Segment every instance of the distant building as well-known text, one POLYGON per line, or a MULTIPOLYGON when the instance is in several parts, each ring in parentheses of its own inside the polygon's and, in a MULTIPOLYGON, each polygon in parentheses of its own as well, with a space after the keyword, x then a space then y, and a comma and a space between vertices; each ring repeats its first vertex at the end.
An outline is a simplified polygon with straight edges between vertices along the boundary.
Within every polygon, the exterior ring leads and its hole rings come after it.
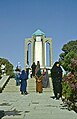
POLYGON ((52 65, 52 38, 46 38, 45 33, 38 29, 38 30, 33 33, 31 38, 25 38, 25 67, 28 62, 30 67, 34 61, 37 65, 37 61, 41 62, 40 63, 40 66, 43 67, 51 67, 52 65))

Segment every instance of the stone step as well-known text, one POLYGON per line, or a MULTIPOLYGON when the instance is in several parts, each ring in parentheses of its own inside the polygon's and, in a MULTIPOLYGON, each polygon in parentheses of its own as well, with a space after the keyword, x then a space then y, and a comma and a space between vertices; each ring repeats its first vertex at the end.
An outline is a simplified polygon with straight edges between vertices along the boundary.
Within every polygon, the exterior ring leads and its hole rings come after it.
POLYGON ((16 86, 16 82, 14 78, 11 78, 5 87, 3 91, 4 92, 19 92, 20 88, 19 86, 16 86))
POLYGON ((36 82, 34 78, 30 78, 29 80, 28 78, 27 84, 27 88, 28 92, 35 92, 36 90, 36 82))

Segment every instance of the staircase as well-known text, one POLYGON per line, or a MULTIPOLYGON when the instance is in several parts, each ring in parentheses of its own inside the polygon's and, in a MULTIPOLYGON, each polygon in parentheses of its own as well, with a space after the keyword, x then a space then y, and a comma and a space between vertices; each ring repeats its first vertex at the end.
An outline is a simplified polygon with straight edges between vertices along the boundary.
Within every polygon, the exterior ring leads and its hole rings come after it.
MULTIPOLYGON (((11 78, 5 87, 3 91, 4 92, 20 92, 20 86, 16 86, 16 82, 14 78, 11 78)), ((27 80, 27 91, 30 92, 36 92, 36 82, 35 78, 31 78, 27 80)), ((43 92, 52 92, 52 82, 50 77, 49 82, 49 87, 47 88, 43 88, 43 92)))

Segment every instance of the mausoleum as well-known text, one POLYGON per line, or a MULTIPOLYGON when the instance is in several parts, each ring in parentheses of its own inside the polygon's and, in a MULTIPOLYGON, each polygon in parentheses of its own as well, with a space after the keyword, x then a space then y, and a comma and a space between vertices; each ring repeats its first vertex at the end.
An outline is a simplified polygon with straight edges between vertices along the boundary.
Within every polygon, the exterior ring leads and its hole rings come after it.
POLYGON ((25 63, 25 67, 28 62, 30 67, 34 61, 37 65, 37 61, 41 62, 40 63, 40 66, 43 67, 51 67, 52 65, 52 38, 47 38, 45 34, 45 33, 38 29, 39 30, 37 30, 33 33, 31 38, 25 38, 25 61, 24 59, 25 63))

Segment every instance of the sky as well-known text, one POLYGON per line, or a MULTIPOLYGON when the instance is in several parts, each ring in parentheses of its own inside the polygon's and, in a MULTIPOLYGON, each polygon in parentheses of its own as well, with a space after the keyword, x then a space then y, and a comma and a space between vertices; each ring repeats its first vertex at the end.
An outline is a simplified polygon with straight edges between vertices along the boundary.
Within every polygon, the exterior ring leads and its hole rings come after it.
POLYGON ((19 61, 21 65, 21 67, 24 67, 24 44, 25 38, 31 38, 33 33, 38 29, 39 29, 45 33, 46 37, 51 37, 52 39, 52 47, 53 53, 52 55, 53 63, 59 59, 60 52, 61 54, 63 45, 68 43, 69 41, 73 40, 77 40, 77 0, 0 0, 0 57, 8 59, 14 66, 15 67, 19 61))

